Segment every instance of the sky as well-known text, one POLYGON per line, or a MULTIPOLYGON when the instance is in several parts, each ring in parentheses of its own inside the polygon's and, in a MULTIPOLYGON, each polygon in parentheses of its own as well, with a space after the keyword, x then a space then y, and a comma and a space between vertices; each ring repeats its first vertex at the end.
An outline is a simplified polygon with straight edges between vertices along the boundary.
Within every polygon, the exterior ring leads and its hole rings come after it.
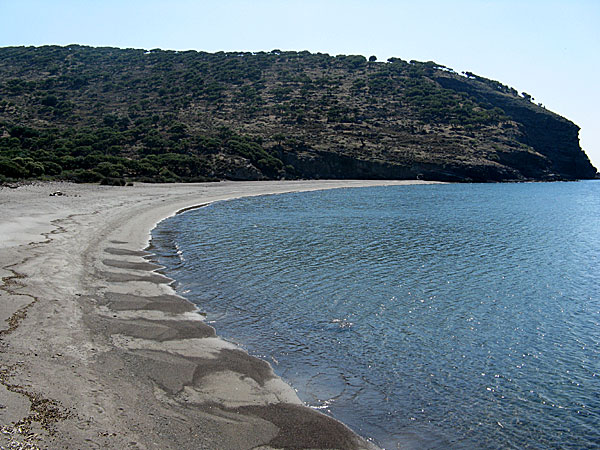
POLYGON ((217 51, 306 50, 325 53, 375 55, 382 61, 394 56, 405 60, 434 61, 460 72, 467 71, 496 80, 530 94, 547 108, 571 120, 581 127, 580 136, 581 145, 595 166, 600 169, 600 89, 596 82, 600 77, 600 0, 394 0, 234 0, 202 1, 180 0, 163 1, 149 0, 0 0, 0 46, 71 44, 128 48, 217 51))

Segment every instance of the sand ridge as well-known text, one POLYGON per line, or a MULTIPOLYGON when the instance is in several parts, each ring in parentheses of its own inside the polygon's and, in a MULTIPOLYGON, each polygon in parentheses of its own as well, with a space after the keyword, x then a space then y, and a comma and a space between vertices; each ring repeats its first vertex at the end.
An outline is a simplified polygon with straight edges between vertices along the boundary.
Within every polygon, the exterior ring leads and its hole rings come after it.
POLYGON ((150 232, 158 221, 188 208, 237 197, 334 188, 415 183, 387 181, 287 181, 278 182, 233 182, 115 187, 61 183, 39 183, 14 189, 0 188, 0 207, 4 211, 0 223, 0 344, 0 445, 14 448, 114 448, 165 449, 374 448, 342 424, 301 404, 293 389, 277 377, 268 362, 252 357, 234 345, 218 338, 196 307, 173 291, 170 279, 155 271, 161 267, 150 261, 148 247, 150 232), (60 189, 64 196, 49 196, 60 189))

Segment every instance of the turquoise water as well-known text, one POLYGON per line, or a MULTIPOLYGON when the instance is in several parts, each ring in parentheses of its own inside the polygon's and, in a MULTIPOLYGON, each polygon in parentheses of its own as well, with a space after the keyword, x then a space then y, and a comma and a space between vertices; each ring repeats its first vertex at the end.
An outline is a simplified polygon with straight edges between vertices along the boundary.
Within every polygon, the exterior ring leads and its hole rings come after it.
POLYGON ((165 220, 153 233, 153 243, 167 274, 177 280, 177 291, 199 305, 219 334, 271 363, 277 373, 296 388, 303 401, 339 419, 385 448, 552 448, 600 448, 600 182, 573 183, 434 185, 349 189, 259 197, 218 203, 165 220))

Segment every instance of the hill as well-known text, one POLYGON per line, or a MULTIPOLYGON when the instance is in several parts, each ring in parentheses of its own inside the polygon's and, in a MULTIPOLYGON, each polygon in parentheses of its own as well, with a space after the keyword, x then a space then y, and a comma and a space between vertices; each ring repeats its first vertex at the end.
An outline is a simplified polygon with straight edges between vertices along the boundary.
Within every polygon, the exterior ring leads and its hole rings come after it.
POLYGON ((433 62, 404 61, 393 57, 385 63, 361 56, 282 51, 239 53, 96 48, 73 45, 66 47, 0 47, 0 176, 9 179, 36 177, 64 178, 79 181, 121 182, 127 180, 164 181, 195 181, 227 178, 241 180, 288 178, 419 178, 435 180, 470 181, 547 180, 594 178, 596 171, 579 145, 577 125, 533 102, 531 96, 494 81, 469 73, 462 75, 433 62))

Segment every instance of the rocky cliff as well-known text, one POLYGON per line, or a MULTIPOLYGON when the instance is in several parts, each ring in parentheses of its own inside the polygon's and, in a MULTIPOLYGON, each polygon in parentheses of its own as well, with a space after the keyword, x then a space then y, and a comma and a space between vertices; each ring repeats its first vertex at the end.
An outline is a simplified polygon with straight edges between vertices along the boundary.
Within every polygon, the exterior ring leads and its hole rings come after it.
POLYGON ((127 180, 166 181, 190 181, 212 179, 337 178, 419 178, 435 180, 472 181, 545 180, 593 178, 597 172, 579 146, 577 125, 531 101, 530 97, 500 83, 469 73, 462 75, 432 62, 403 61, 394 57, 383 63, 357 55, 331 55, 305 52, 212 53, 84 47, 75 45, 67 47, 0 47, 0 178, 50 177, 89 181, 123 182, 127 180))
POLYGON ((589 179, 595 176, 596 169, 591 165, 587 156, 580 147, 578 137, 579 127, 570 121, 529 101, 524 101, 513 93, 510 95, 502 90, 491 88, 489 83, 479 81, 480 77, 473 79, 460 77, 456 75, 438 74, 433 78, 445 88, 467 93, 471 97, 497 105, 503 110, 508 117, 518 124, 519 132, 516 137, 520 143, 535 150, 541 157, 526 157, 510 151, 500 153, 500 161, 507 166, 518 167, 524 176, 532 178, 543 178, 548 173, 553 173, 560 177, 589 179))

